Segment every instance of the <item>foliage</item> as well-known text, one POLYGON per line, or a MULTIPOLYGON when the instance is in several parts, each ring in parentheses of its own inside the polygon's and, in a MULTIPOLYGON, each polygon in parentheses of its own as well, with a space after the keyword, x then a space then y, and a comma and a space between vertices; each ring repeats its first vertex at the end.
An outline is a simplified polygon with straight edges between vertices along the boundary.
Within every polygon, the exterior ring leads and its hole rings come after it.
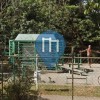
POLYGON ((100 10, 99 12, 100 5, 99 0, 92 0, 85 5, 84 5, 80 2, 77 0, 76 1, 72 0, 67 0, 63 2, 60 1, 62 0, 57 0, 60 2, 58 2, 54 0, 22 0, 18 2, 17 1, 12 3, 12 4, 2 11, 0 15, 1 19, 0 20, 0 24, 1 28, 0 29, 0 33, 5 34, 6 34, 8 38, 7 39, 15 38, 19 33, 32 33, 30 34, 37 33, 41 34, 40 33, 49 29, 51 29, 57 31, 63 35, 68 42, 69 44, 73 45, 73 44, 77 46, 81 45, 85 45, 85 43, 91 43, 98 42, 100 39, 100 24, 99 20, 100 10), (98 1, 98 3, 96 2, 98 1), (94 11, 95 9, 95 13, 94 11))
POLYGON ((100 0, 88 0, 86 5, 85 6, 84 15, 85 13, 86 18, 88 18, 91 22, 90 26, 91 25, 92 25, 91 30, 92 28, 90 39, 89 37, 89 41, 96 43, 97 42, 98 47, 100 45, 99 40, 100 42, 100 0))
POLYGON ((94 22, 97 26, 97 28, 100 28, 100 0, 90 0, 89 2, 88 0, 86 7, 85 5, 86 10, 83 12, 88 15, 86 16, 89 16, 94 22))
POLYGON ((35 89, 32 93, 34 94, 32 94, 32 98, 30 96, 30 89, 31 87, 28 81, 24 81, 21 79, 17 79, 19 80, 15 80, 15 82, 13 81, 9 83, 8 81, 8 83, 4 88, 7 93, 8 100, 30 100, 30 97, 31 99, 32 100, 38 100, 36 99, 38 96, 38 91, 35 91, 35 89))

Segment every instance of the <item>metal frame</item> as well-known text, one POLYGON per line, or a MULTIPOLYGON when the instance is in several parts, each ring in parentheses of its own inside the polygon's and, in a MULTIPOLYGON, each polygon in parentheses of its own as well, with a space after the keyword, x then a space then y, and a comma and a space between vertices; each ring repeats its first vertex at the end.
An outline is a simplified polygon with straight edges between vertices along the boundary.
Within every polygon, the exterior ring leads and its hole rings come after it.
POLYGON ((35 66, 36 61, 35 60, 37 59, 33 58, 36 56, 35 43, 34 45, 33 42, 35 41, 23 41, 9 40, 9 57, 10 59, 9 60, 13 67, 13 70, 14 80, 17 73, 16 72, 16 68, 15 63, 16 65, 16 59, 20 60, 21 62, 20 67, 19 65, 20 68, 21 66, 22 72, 22 76, 25 77, 26 75, 25 71, 26 73, 27 64, 25 63, 26 64, 22 63, 22 62, 26 62, 23 60, 26 60, 23 58, 26 58, 22 55, 21 51, 22 53, 23 45, 22 47, 23 44, 32 43, 33 44, 33 45, 34 46, 30 48, 33 48, 33 53, 34 51, 33 55, 34 56, 30 58, 29 56, 27 62, 31 62, 30 63, 31 68, 35 70, 36 68, 35 69, 36 64, 35 66), (35 62, 32 61, 33 59, 34 61, 35 62))

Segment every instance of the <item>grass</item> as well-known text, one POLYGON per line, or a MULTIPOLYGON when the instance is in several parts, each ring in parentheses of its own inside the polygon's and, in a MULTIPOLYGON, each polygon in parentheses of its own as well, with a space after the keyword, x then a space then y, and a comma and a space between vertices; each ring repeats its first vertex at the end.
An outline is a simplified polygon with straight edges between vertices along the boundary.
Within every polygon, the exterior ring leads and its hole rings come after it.
MULTIPOLYGON (((71 96, 72 94, 72 89, 71 85, 39 85, 39 91, 41 94, 48 95, 58 95, 71 96)), ((74 86, 74 95, 77 96, 87 96, 87 97, 91 96, 96 97, 100 97, 100 87, 98 86, 84 86, 80 85, 82 86, 77 85, 79 86, 74 86)))
MULTIPOLYGON (((72 89, 71 85, 67 85, 69 84, 65 85, 39 85, 39 93, 46 95, 56 95, 71 96, 72 94, 72 89)), ((100 86, 90 86, 86 85, 88 86, 82 85, 84 86, 80 85, 76 85, 78 86, 74 86, 74 95, 76 96, 80 96, 95 97, 100 97, 100 86)), ((34 85, 31 89, 31 90, 35 90, 35 86, 34 85)), ((1 89, 1 85, 0 87, 1 89)))

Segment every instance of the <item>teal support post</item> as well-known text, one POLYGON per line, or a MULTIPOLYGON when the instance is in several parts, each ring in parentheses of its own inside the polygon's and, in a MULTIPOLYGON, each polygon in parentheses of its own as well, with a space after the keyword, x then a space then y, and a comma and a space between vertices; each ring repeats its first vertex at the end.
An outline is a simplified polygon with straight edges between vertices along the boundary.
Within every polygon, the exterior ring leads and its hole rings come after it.
POLYGON ((25 79, 26 77, 26 68, 22 63, 22 78, 25 79))
POLYGON ((78 56, 78 70, 80 67, 80 62, 79 53, 78 56))
POLYGON ((82 59, 80 58, 80 54, 78 54, 78 68, 80 68, 80 66, 82 63, 82 59))
POLYGON ((18 41, 18 58, 19 60, 20 49, 19 45, 20 43, 18 41))
MULTIPOLYGON (((74 58, 73 61, 74 59, 74 65, 76 63, 76 59, 74 58)), ((75 53, 73 53, 74 56, 75 57, 75 53)))
POLYGON ((15 71, 16 73, 15 68, 15 59, 13 55, 12 60, 13 64, 12 62, 13 66, 13 79, 15 85, 15 73, 16 75, 15 71))
MULTIPOLYGON (((80 64, 82 64, 82 59, 80 58, 80 64)), ((79 58, 80 56, 81 58, 81 54, 79 54, 79 58)))

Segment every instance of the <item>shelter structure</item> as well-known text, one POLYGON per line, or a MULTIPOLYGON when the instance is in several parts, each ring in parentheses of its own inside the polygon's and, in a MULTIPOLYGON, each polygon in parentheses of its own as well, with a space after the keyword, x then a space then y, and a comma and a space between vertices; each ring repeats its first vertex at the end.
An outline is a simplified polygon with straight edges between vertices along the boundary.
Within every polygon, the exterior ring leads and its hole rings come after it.
MULTIPOLYGON (((34 71, 36 68, 36 54, 37 54, 35 46, 35 42, 39 35, 40 34, 18 34, 18 36, 13 40, 9 40, 9 54, 10 62, 14 67, 15 70, 16 68, 15 69, 16 65, 16 60, 18 64, 19 61, 19 66, 17 63, 17 67, 20 66, 22 68, 26 69, 26 67, 28 68, 32 68, 34 71)), ((41 68, 41 67, 47 70, 48 69, 49 69, 48 67, 44 65, 43 61, 39 58, 38 61, 38 67, 41 68)), ((57 66, 55 66, 51 68, 54 70, 57 69, 57 66)), ((23 74, 25 71, 24 69, 23 74)))
POLYGON ((9 40, 9 58, 10 58, 9 60, 13 67, 13 73, 15 74, 17 69, 19 69, 17 68, 21 69, 23 75, 25 76, 26 74, 27 68, 33 70, 34 72, 36 65, 35 67, 36 62, 35 57, 36 57, 35 42, 37 38, 39 35, 40 34, 18 34, 18 36, 13 40, 9 40))

